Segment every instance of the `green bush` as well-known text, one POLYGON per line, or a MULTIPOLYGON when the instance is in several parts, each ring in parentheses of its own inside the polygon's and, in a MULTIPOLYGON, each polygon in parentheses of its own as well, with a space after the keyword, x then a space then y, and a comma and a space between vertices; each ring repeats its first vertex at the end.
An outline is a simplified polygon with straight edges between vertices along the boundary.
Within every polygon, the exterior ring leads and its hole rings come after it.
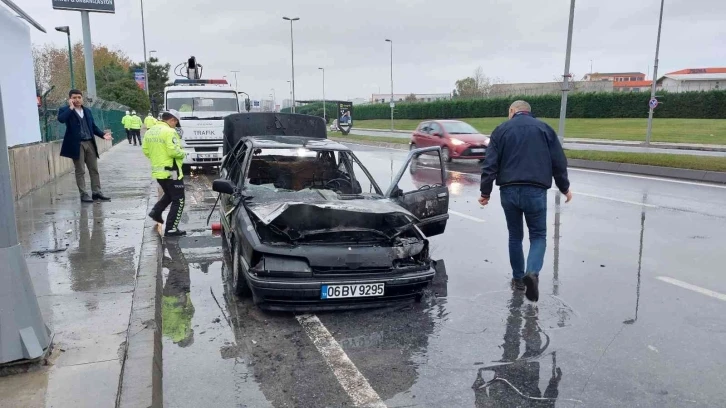
MULTIPOLYGON (((535 116, 552 118, 559 117, 561 99, 559 95, 533 96, 467 100, 449 100, 424 103, 420 102, 413 103, 397 102, 393 116, 398 119, 424 119, 439 118, 444 119, 490 117, 505 117, 509 106, 514 100, 523 99, 531 104, 535 116)), ((567 118, 644 118, 648 116, 648 107, 649 93, 588 93, 572 94, 568 96, 567 118)), ((655 117, 666 118, 720 119, 726 118, 726 91, 708 91, 710 92, 659 93, 658 98, 661 103, 655 111, 655 117)), ((390 108, 388 104, 356 105, 354 112, 354 119, 361 120, 390 118, 390 108)), ((302 113, 302 109, 316 104, 311 104, 297 109, 298 113, 302 113)))

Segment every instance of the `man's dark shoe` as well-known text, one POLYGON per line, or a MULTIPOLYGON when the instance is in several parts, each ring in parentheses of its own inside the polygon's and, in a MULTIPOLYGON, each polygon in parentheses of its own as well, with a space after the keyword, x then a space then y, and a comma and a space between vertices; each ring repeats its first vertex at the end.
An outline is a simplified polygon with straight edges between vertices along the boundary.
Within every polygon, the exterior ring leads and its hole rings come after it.
POLYGON ((158 214, 152 211, 148 215, 151 219, 160 224, 163 224, 164 222, 163 218, 162 218, 161 214, 158 214))
POLYGON ((93 203, 94 201, 87 193, 83 193, 80 198, 82 203, 93 203))
POLYGON ((92 195, 93 200, 104 201, 111 201, 111 198, 110 198, 106 196, 102 193, 96 193, 92 195))
POLYGON ((533 302, 537 302, 539 298, 538 282, 539 280, 537 275, 532 274, 528 274, 523 278, 523 282, 526 287, 525 295, 527 299, 533 302))
POLYGON ((520 290, 522 291, 526 290, 526 287, 522 279, 517 279, 513 278, 511 282, 512 289, 520 290))
POLYGON ((165 232, 165 237, 177 237, 186 236, 186 231, 184 231, 177 229, 173 229, 165 232))

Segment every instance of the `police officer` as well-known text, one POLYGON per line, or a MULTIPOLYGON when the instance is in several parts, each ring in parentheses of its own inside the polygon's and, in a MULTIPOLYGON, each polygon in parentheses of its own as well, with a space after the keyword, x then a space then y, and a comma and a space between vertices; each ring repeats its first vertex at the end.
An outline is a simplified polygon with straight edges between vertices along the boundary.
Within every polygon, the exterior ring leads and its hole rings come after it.
POLYGON ((144 120, 144 124, 146 128, 147 131, 156 124, 157 120, 153 117, 151 112, 149 112, 144 120))
POLYGON ((143 123, 141 118, 137 115, 135 111, 132 110, 130 118, 128 122, 131 132, 134 145, 141 145, 141 140, 140 131, 143 123))
POLYGON ((169 110, 162 113, 160 122, 147 131, 143 140, 142 148, 145 155, 150 159, 152 167, 152 177, 157 180, 164 193, 148 215, 158 223, 164 223, 162 216, 163 211, 171 204, 170 211, 166 219, 165 236, 170 237, 186 236, 186 232, 178 229, 185 202, 185 189, 183 179, 182 165, 186 154, 181 148, 181 141, 176 128, 180 128, 180 113, 175 110, 169 110))
POLYGON ((132 140, 131 131, 129 126, 130 124, 131 116, 129 111, 126 111, 124 116, 121 121, 122 124, 126 132, 126 134, 129 144, 133 143, 132 142, 132 140))

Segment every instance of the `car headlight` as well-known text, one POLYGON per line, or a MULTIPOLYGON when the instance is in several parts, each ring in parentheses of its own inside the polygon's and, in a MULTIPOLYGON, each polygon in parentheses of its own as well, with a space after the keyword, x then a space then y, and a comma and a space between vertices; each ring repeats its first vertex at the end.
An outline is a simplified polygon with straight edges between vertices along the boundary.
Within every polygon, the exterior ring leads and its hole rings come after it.
POLYGON ((466 142, 460 140, 452 137, 451 142, 453 145, 458 146, 465 144, 466 142))
POLYGON ((488 147, 490 142, 490 139, 489 138, 485 139, 485 140, 483 144, 488 147))

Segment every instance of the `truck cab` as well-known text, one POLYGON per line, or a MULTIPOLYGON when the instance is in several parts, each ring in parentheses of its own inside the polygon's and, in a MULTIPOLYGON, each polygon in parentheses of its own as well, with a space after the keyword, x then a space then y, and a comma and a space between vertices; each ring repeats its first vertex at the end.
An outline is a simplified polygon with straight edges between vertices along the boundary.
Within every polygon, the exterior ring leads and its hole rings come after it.
POLYGON ((176 79, 172 85, 166 87, 164 92, 165 108, 178 110, 181 114, 182 136, 182 148, 187 154, 183 164, 187 173, 192 167, 216 167, 220 165, 223 157, 223 137, 224 118, 228 115, 240 112, 238 93, 231 87, 225 79, 176 79))

